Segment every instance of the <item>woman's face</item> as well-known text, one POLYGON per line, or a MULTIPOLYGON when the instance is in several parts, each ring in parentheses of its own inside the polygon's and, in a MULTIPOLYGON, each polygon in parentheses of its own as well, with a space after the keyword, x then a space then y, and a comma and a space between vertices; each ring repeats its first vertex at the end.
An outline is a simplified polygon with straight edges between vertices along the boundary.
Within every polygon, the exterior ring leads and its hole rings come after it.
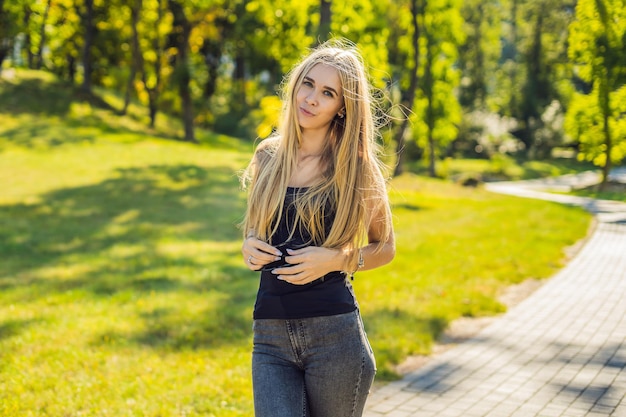
POLYGON ((296 98, 297 113, 299 123, 303 131, 310 130, 315 130, 328 129, 332 120, 338 115, 343 106, 343 99, 341 83, 338 72, 334 67, 323 64, 317 64, 307 73, 298 88, 296 98))

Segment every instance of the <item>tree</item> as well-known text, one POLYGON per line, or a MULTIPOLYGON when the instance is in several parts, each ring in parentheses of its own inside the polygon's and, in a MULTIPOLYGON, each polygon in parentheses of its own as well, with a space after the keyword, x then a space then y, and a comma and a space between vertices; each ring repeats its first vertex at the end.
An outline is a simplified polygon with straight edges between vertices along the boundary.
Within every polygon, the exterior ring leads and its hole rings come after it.
POLYGON ((129 104, 130 104, 131 94, 134 90, 135 80, 137 72, 141 71, 143 64, 143 59, 140 47, 139 34, 138 26, 143 6, 143 0, 133 0, 130 5, 131 19, 130 23, 132 31, 131 42, 131 53, 130 72, 127 83, 124 104, 121 114, 126 114, 129 104))
POLYGON ((48 19, 51 5, 53 0, 47 0, 44 11, 41 26, 40 24, 39 44, 36 57, 36 68, 41 69, 43 62, 43 53, 46 42, 46 27, 48 23, 48 19))
POLYGON ((80 4, 76 4, 77 14, 80 16, 83 23, 84 35, 82 50, 83 80, 81 88, 85 93, 91 93, 93 64, 92 57, 92 47, 96 33, 96 26, 94 20, 94 0, 84 0, 84 10, 80 8, 80 4))
POLYGON ((173 16, 173 21, 171 37, 171 43, 176 49, 174 76, 181 100, 181 109, 184 128, 184 141, 196 142, 195 138, 193 120, 193 105, 190 86, 191 76, 190 72, 189 51, 189 40, 192 28, 192 24, 187 15, 182 3, 178 0, 169 0, 168 4, 173 16))
POLYGON ((501 54, 499 39, 501 35, 501 17, 500 2, 493 0, 469 0, 464 2, 461 11, 464 20, 463 29, 467 36, 465 41, 459 48, 459 68, 462 72, 462 77, 459 96, 459 103, 469 111, 487 109, 487 97, 495 88, 493 76, 497 68, 497 64, 501 54))
POLYGON ((427 1, 424 11, 424 36, 420 47, 424 50, 423 75, 417 97, 418 103, 416 107, 418 112, 414 121, 415 137, 428 150, 429 176, 436 177, 436 162, 441 150, 455 138, 458 130, 457 126, 461 119, 460 105, 454 93, 459 83, 459 73, 454 67, 456 62, 458 47, 464 40, 461 32, 456 29, 462 25, 462 19, 460 13, 460 1, 454 0, 445 1, 427 1))
POLYGON ((139 93, 140 99, 143 97, 143 102, 147 102, 150 120, 150 128, 155 126, 159 100, 162 87, 162 68, 165 64, 164 60, 165 38, 165 33, 170 30, 170 23, 165 18, 165 7, 162 0, 144 0, 143 6, 144 13, 140 21, 143 30, 138 28, 138 32, 141 32, 139 50, 139 54, 137 58, 141 77, 141 85, 142 89, 139 93))
POLYGON ((503 34, 504 44, 502 55, 504 70, 500 72, 498 90, 504 92, 499 104, 504 115, 514 117, 517 121, 517 127, 511 132, 520 142, 520 149, 530 158, 544 155, 549 156, 549 146, 537 139, 543 137, 537 133, 544 128, 542 117, 555 100, 563 105, 567 100, 567 92, 562 90, 560 80, 570 77, 570 65, 567 61, 567 28, 572 18, 573 0, 563 0, 557 3, 545 0, 511 0, 510 15, 506 20, 505 30, 503 34))
POLYGON ((606 184, 612 164, 621 161, 626 155, 626 56, 624 52, 626 48, 626 0, 579 0, 576 9, 576 19, 570 26, 569 47, 569 57, 575 63, 577 76, 592 87, 588 94, 577 93, 567 113, 566 128, 571 135, 580 141, 580 157, 590 161, 602 168, 602 187, 606 184))
POLYGON ((47 47, 49 51, 45 56, 46 67, 61 77, 73 83, 77 70, 77 65, 81 55, 81 44, 83 39, 79 16, 73 0, 55 0, 52 4, 50 9, 49 24, 46 28, 47 38, 47 47))
POLYGON ((269 69, 275 81, 279 81, 283 73, 291 69, 308 47, 316 43, 315 34, 317 33, 321 17, 319 8, 320 0, 300 0, 296 2, 289 0, 257 0, 248 2, 246 6, 247 19, 253 19, 258 26, 254 32, 245 29, 252 23, 248 20, 241 20, 241 31, 238 35, 244 34, 250 52, 255 51, 249 58, 257 65, 251 65, 251 72, 257 74, 269 69))
POLYGON ((320 0, 320 20, 318 28, 318 33, 317 42, 322 43, 330 38, 330 34, 332 18, 332 12, 331 8, 332 0, 320 0))
POLYGON ((0 0, 0 71, 1 71, 4 60, 8 57, 13 46, 14 40, 17 30, 16 25, 13 23, 17 20, 14 11, 9 9, 9 4, 4 2, 6 0, 0 0))
MULTIPOLYGON (((396 165, 394 171, 394 176, 398 176, 403 172, 405 144, 405 137, 407 136, 409 127, 409 117, 413 110, 416 95, 418 78, 418 73, 420 66, 420 50, 419 43, 421 30, 421 26, 419 20, 420 12, 417 0, 410 0, 408 7, 410 11, 410 29, 407 31, 411 34, 410 41, 410 47, 408 51, 403 51, 399 44, 402 44, 402 34, 396 31, 392 31, 390 35, 390 52, 389 50, 390 62, 394 69, 394 79, 399 77, 400 83, 407 82, 402 79, 402 73, 409 73, 407 88, 400 88, 402 117, 399 126, 396 127, 394 138, 396 145, 396 165), (403 70, 405 61, 410 59, 408 66, 408 71, 403 70)), ((395 27, 399 30, 399 25, 395 27)))

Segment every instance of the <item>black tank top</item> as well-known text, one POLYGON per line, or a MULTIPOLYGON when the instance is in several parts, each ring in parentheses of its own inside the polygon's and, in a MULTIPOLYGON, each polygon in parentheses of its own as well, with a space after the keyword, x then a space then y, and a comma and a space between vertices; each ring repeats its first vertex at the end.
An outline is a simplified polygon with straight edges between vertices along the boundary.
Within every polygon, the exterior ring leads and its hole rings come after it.
MULTIPOLYGON (((351 284, 342 272, 334 271, 310 283, 303 285, 295 285, 280 280, 270 271, 262 271, 254 311, 254 319, 293 319, 335 315, 351 312, 357 308, 357 304, 351 284)), ((279 224, 276 234, 270 239, 270 244, 277 246, 286 242, 285 248, 299 248, 311 241, 311 237, 306 228, 295 226, 295 209, 292 203, 299 193, 304 192, 305 188, 288 187, 284 203, 283 216, 278 220, 279 224), (295 233, 288 242, 290 232, 295 228, 295 233)), ((329 210, 324 222, 329 232, 334 217, 334 212, 329 210)))

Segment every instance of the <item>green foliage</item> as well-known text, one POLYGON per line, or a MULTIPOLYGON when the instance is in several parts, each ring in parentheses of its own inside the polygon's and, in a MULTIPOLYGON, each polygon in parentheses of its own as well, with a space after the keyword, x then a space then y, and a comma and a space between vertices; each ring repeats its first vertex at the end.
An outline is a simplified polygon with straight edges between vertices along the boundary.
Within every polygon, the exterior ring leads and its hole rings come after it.
POLYGON ((255 111, 253 115, 257 121, 256 125, 258 126, 256 132, 259 138, 267 138, 277 126, 279 122, 278 117, 280 113, 282 104, 278 96, 267 96, 261 100, 259 109, 255 111))
POLYGON ((24 28, 21 26, 25 20, 25 15, 30 6, 35 2, 32 0, 17 0, 15 1, 4 1, 0 2, 0 58, 1 56, 0 64, 11 52, 11 48, 15 47, 16 40, 17 36, 23 33, 24 28))
POLYGON ((413 134, 419 145, 424 148, 429 148, 429 160, 440 155, 442 150, 456 137, 461 117, 461 109, 453 91, 458 87, 460 74, 454 67, 457 56, 457 47, 464 41, 463 32, 456 30, 463 22, 460 13, 460 2, 453 0, 442 2, 428 2, 421 17, 423 36, 420 41, 420 54, 423 58, 423 65, 420 70, 422 80, 416 97, 415 110, 412 120, 414 129, 413 134))
MULTIPOLYGON (((621 23, 623 0, 598 0, 603 16, 590 14, 587 33, 576 34, 576 24, 568 43, 567 28, 572 19, 575 1, 563 0, 555 3, 544 0, 489 1, 356 0, 349 2, 331 1, 330 37, 345 37, 357 44, 369 67, 373 84, 381 89, 396 130, 407 116, 411 122, 404 138, 414 138, 412 158, 428 157, 434 161, 444 153, 453 154, 463 148, 468 156, 477 145, 484 147, 494 141, 493 152, 527 152, 530 158, 549 157, 552 149, 570 141, 563 133, 563 113, 572 107, 581 107, 573 97, 575 88, 586 94, 592 90, 590 74, 601 74, 604 67, 610 77, 624 79, 623 29, 621 23), (507 132, 492 137, 490 127, 473 119, 476 112, 507 119, 507 132), (419 82, 410 112, 403 110, 408 98, 413 58, 419 58, 419 82), (415 1, 418 15, 419 51, 412 51, 413 28, 411 3, 415 1), (447 148, 454 139, 455 151, 447 148), (518 146, 507 146, 514 138, 518 146), (576 36, 594 37, 577 40, 576 36)), ((263 119, 262 98, 275 95, 283 76, 308 49, 318 43, 320 16, 320 0, 194 0, 178 2, 190 26, 187 63, 180 67, 177 43, 181 26, 173 27, 172 2, 164 0, 94 0, 95 35, 91 49, 92 85, 113 90, 149 108, 145 111, 154 117, 157 111, 173 115, 184 115, 188 124, 252 138, 256 136, 257 122, 263 119), (180 74, 189 75, 189 98, 181 99, 180 74), (133 10, 139 11, 134 21, 133 10)), ((85 45, 85 0, 18 0, 0 2, 0 59, 8 53, 4 66, 41 66, 76 84, 84 81, 82 57, 85 45)), ((615 144, 605 146, 617 159, 622 155, 619 126, 615 126, 615 144)), ((610 98, 614 121, 606 123, 620 125, 620 97, 610 98)), ((592 1, 583 1, 577 8, 593 10, 592 1)), ((593 151, 584 151, 585 158, 600 161, 593 151)), ((571 140, 592 143, 598 142, 574 136, 571 140)), ((606 87, 614 94, 621 84, 606 87)), ((604 88, 598 88, 594 94, 600 95, 604 88)))
POLYGON ((279 65, 279 69, 284 72, 288 71, 303 54, 315 41, 310 29, 318 15, 315 14, 315 6, 320 2, 316 0, 301 0, 296 3, 289 0, 254 0, 246 3, 246 11, 255 16, 260 25, 256 31, 251 33, 246 26, 241 27, 242 33, 246 33, 249 44, 252 49, 256 50, 279 65))
POLYGON ((395 7, 389 0, 383 1, 356 0, 349 2, 333 2, 333 19, 331 29, 331 34, 349 39, 360 46, 360 50, 369 68, 373 84, 378 87, 383 87, 390 76, 389 71, 388 47, 387 43, 390 29, 387 21, 383 18, 390 8, 395 7))
POLYGON ((563 136, 551 134, 546 142, 546 130, 552 129, 550 121, 544 122, 546 113, 555 101, 559 103, 561 108, 565 107, 571 93, 571 88, 568 81, 571 77, 571 64, 567 59, 567 27, 572 18, 573 2, 565 0, 556 3, 543 0, 513 1, 502 3, 503 11, 502 51, 499 61, 500 65, 494 73, 496 95, 491 93, 487 100, 490 109, 506 116, 515 118, 517 124, 511 131, 520 142, 522 151, 529 157, 549 157, 550 147, 561 143, 563 136))
MULTIPOLYGON (((489 140, 489 126, 461 118, 462 114, 472 119, 474 112, 491 113, 512 119, 503 140, 517 137, 534 158, 549 155, 552 148, 563 143, 562 112, 568 109, 572 95, 572 61, 586 61, 578 52, 566 56, 567 26, 572 18, 573 1, 565 0, 556 3, 543 0, 440 2, 416 0, 420 50, 412 51, 413 27, 409 0, 356 0, 349 2, 331 2, 330 36, 345 37, 358 44, 370 69, 373 84, 385 91, 392 119, 412 118, 406 137, 412 136, 419 148, 413 155, 442 155, 452 139, 466 148, 477 144, 473 129, 484 130, 482 141, 489 140), (402 112, 400 104, 406 105, 412 60, 419 56, 419 86, 414 110, 402 112)), ((94 23, 96 31, 91 50, 94 85, 112 89, 148 107, 152 118, 157 110, 172 114, 192 113, 194 125, 254 137, 263 97, 275 95, 283 76, 309 47, 316 45, 320 21, 319 0, 290 1, 286 0, 194 0, 179 3, 192 28, 188 42, 189 56, 185 65, 176 67, 180 58, 177 41, 181 26, 173 27, 173 13, 166 0, 94 0, 94 23), (192 106, 184 108, 178 87, 183 68, 188 75, 192 106), (132 10, 138 11, 135 25, 132 10), (133 45, 137 36, 138 53, 133 45)), ((47 0, 4 1, 0 13, 0 55, 10 51, 10 66, 37 66, 36 54, 41 50, 43 67, 76 84, 83 79, 81 60, 85 44, 85 0, 54 0, 47 12, 47 0)), ((602 37, 603 26, 597 26, 600 45, 606 39, 610 48, 619 48, 620 28, 602 37)), ((598 62, 598 69, 609 64, 623 74, 624 61, 617 53, 614 61, 598 62)), ((608 3, 605 9, 610 14, 622 3, 608 3)), ((577 69, 584 80, 587 68, 577 69)))
MULTIPOLYGON (((596 86, 590 94, 575 93, 568 111, 565 126, 568 133, 580 143, 580 149, 579 158, 593 162, 596 166, 603 167, 607 165, 607 161, 609 149, 606 142, 607 138, 604 122, 604 115, 598 100, 598 93, 596 86)), ((609 118, 609 133, 613 141, 610 148, 610 160, 614 165, 626 158, 626 119, 620 115, 626 112, 626 86, 611 95, 611 102, 615 104, 612 108, 613 116, 609 118)))
POLYGON ((497 69, 497 64, 501 53, 500 49, 493 46, 498 44, 502 29, 502 13, 501 8, 503 3, 495 1, 471 0, 462 3, 463 28, 467 39, 459 46, 459 64, 462 75, 462 79, 460 88, 459 101, 462 106, 471 110, 475 108, 480 109, 486 108, 489 92, 496 88, 495 78, 491 76, 497 69))
POLYGON ((603 167, 605 181, 610 165, 622 160, 626 155, 626 84, 626 58, 624 54, 626 37, 626 26, 622 23, 626 17, 626 3, 622 0, 580 0, 576 8, 576 21, 571 24, 569 43, 570 43, 569 56, 575 62, 578 76, 593 87, 588 94, 576 94, 567 115, 566 126, 568 133, 581 142, 581 157, 603 167))

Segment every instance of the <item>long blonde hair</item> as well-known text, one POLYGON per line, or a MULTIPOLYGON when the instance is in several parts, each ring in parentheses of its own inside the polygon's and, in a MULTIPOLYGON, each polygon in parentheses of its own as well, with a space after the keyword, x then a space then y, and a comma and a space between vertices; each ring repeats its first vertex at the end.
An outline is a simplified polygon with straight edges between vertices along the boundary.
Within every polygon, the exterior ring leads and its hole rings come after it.
POLYGON ((243 224, 244 233, 253 232, 257 238, 267 241, 276 231, 278 218, 283 215, 284 201, 289 181, 296 166, 297 155, 302 139, 302 133, 297 116, 296 93, 304 78, 315 65, 322 63, 334 67, 339 75, 343 92, 345 114, 344 118, 335 117, 330 126, 325 147, 321 156, 321 166, 325 168, 319 181, 295 198, 296 224, 307 229, 312 237, 312 245, 334 248, 350 249, 363 246, 367 241, 367 231, 372 222, 379 222, 383 238, 379 245, 379 249, 392 230, 383 166, 379 159, 378 130, 375 124, 373 109, 374 105, 367 75, 362 59, 355 46, 344 41, 330 41, 315 49, 298 64, 288 75, 283 85, 283 106, 281 123, 276 133, 260 143, 250 164, 242 176, 243 188, 249 187, 247 211, 243 224), (327 234, 324 221, 329 206, 334 212, 334 223, 327 234), (372 218, 373 214, 383 212, 382 218, 372 218))

